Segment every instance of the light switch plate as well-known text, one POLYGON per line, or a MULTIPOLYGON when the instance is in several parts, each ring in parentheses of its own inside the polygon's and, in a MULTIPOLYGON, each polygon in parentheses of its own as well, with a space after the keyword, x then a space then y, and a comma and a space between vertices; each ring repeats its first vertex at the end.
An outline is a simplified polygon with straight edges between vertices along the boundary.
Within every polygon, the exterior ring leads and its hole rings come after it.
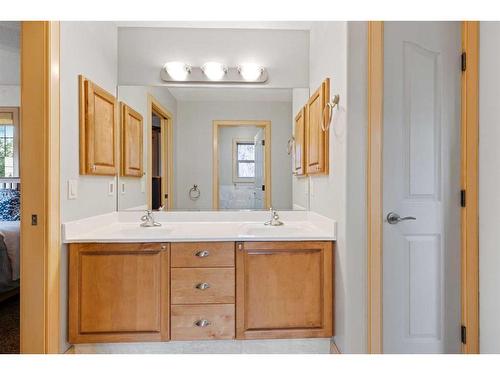
POLYGON ((121 194, 125 194, 126 190, 125 188, 125 184, 123 181, 121 184, 121 194))
POLYGON ((68 200, 73 200, 77 199, 78 195, 78 180, 74 179, 69 179, 68 182, 68 193, 67 191, 68 200))

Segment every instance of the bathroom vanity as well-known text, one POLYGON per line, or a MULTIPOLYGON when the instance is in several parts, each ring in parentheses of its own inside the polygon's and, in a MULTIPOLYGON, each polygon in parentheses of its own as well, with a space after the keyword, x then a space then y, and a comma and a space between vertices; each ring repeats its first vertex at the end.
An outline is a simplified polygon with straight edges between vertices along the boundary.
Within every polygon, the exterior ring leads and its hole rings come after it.
POLYGON ((333 336, 333 254, 335 235, 335 223, 311 212, 288 212, 282 214, 285 224, 281 227, 265 227, 260 219, 268 216, 265 212, 241 212, 157 213, 161 227, 141 228, 137 220, 137 213, 120 212, 65 224, 64 231, 69 247, 69 342, 73 344, 194 340, 319 338, 333 336))

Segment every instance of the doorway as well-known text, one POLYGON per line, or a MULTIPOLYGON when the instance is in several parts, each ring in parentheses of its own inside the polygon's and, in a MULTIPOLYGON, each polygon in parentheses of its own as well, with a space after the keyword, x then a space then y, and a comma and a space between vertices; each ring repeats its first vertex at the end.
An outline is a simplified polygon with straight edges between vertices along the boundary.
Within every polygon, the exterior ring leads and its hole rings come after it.
POLYGON ((463 83, 477 72, 477 50, 471 51, 470 66, 464 62, 469 60, 470 43, 478 34, 466 32, 477 27, 476 23, 464 22, 370 22, 368 37, 368 164, 367 168, 368 196, 368 352, 374 353, 447 353, 472 352, 477 338, 477 326, 468 312, 476 308, 473 298, 463 299, 463 291, 476 291, 475 277, 465 277, 470 273, 477 246, 469 236, 464 243, 464 233, 477 225, 471 218, 464 220, 464 211, 474 208, 475 198, 465 206, 465 186, 473 193, 474 185, 464 165, 474 164, 474 141, 464 142, 467 136, 477 130, 477 119, 474 115, 474 79, 469 79, 467 88, 463 83), (471 346, 466 346, 465 331, 467 324, 471 327, 471 346))
POLYGON ((271 145, 271 121, 264 121, 239 120, 235 121, 213 121, 213 168, 212 191, 212 203, 214 209, 266 209, 270 207, 271 197, 271 169, 270 165, 271 145))
POLYGON ((148 98, 149 115, 148 118, 148 163, 147 174, 148 208, 154 210, 167 210, 173 208, 173 150, 172 146, 173 140, 173 115, 157 101, 151 94, 148 98))

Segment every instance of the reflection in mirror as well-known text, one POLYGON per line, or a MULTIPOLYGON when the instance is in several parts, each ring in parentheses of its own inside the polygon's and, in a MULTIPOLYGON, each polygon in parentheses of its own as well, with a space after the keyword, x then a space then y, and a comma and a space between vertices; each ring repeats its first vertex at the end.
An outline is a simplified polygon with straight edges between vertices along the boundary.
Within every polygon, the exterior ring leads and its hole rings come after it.
MULTIPOLYGON (((288 141, 292 138, 294 111, 298 106, 293 103, 295 90, 300 90, 307 99, 308 89, 241 88, 235 87, 210 87, 118 86, 118 99, 142 115, 144 119, 143 156, 145 175, 137 177, 119 177, 118 210, 160 209, 169 210, 251 210, 272 207, 283 210, 294 209, 295 184, 300 188, 301 181, 292 176, 292 156, 287 150, 288 141)), ((307 204, 300 203, 295 208, 307 208, 307 204)), ((304 98, 300 97, 297 102, 299 106, 303 104, 304 98)))
POLYGON ((213 183, 213 207, 221 209, 262 209, 270 207, 271 188, 265 185, 270 175, 268 158, 270 154, 270 142, 265 143, 269 138, 271 126, 271 121, 214 121, 214 130, 213 155, 217 155, 217 160, 214 160, 215 169, 213 183))

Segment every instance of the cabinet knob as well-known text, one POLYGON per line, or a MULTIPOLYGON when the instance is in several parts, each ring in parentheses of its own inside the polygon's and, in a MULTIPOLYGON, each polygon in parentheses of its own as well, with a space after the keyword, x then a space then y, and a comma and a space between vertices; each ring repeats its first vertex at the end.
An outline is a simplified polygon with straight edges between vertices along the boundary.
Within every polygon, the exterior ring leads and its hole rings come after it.
POLYGON ((200 251, 199 251, 194 255, 201 258, 209 256, 210 254, 208 250, 202 250, 200 251))
POLYGON ((197 284, 196 287, 197 289, 201 290, 205 290, 211 287, 210 286, 208 283, 202 282, 204 283, 197 284))
POLYGON ((211 324, 210 321, 209 321, 205 319, 201 319, 203 320, 198 320, 194 322, 194 325, 198 327, 203 328, 209 326, 211 324))

